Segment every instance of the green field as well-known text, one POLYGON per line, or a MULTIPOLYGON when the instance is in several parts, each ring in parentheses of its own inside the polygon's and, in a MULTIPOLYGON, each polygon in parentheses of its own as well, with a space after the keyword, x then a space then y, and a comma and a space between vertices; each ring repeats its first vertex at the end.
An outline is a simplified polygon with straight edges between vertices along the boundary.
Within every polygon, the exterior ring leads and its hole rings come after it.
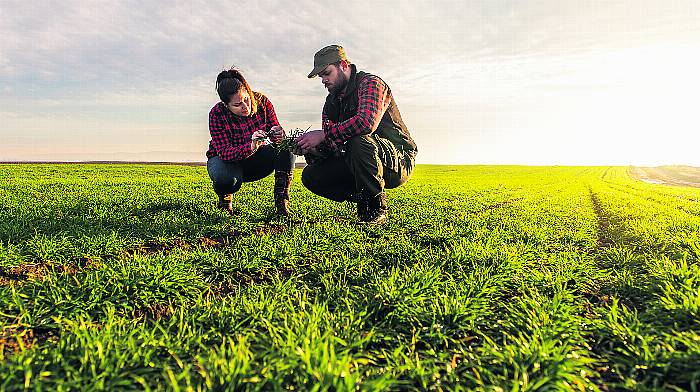
POLYGON ((295 183, 292 194, 293 215, 285 219, 272 216, 272 177, 244 186, 234 198, 241 214, 230 218, 214 209, 215 198, 204 167, 141 165, 0 165, 0 390, 91 390, 100 389, 425 390, 698 390, 700 378, 700 189, 654 185, 633 180, 625 167, 419 166, 410 182, 398 190, 389 190, 390 221, 382 227, 357 225, 353 205, 322 200, 295 183))

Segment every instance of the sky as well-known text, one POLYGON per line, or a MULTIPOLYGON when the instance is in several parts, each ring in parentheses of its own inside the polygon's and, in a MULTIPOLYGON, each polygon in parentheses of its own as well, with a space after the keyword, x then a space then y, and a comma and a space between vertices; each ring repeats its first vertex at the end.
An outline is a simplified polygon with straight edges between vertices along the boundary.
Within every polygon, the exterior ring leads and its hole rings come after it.
POLYGON ((33 160, 109 160, 204 161, 209 137, 207 120, 209 110, 219 100, 213 86, 217 73, 234 65, 242 71, 253 89, 268 95, 284 128, 318 128, 326 92, 318 79, 307 79, 316 50, 330 44, 342 44, 352 64, 385 79, 419 149, 417 163, 461 164, 626 165, 654 166, 673 163, 700 166, 698 96, 700 89, 700 5, 697 0, 590 0, 368 1, 340 2, 304 0, 284 1, 35 1, 0 0, 0 161, 33 160))

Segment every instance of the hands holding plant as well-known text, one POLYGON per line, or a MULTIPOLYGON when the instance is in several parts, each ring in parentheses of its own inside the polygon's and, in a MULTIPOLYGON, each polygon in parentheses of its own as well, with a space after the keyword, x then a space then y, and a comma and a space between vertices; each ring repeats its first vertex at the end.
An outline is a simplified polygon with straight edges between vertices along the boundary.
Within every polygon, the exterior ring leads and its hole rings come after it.
POLYGON ((267 132, 262 130, 258 130, 254 132, 251 138, 251 150, 256 151, 259 147, 265 143, 265 139, 268 138, 275 144, 279 144, 285 137, 285 133, 284 129, 280 126, 274 126, 267 132))
POLYGON ((291 151, 297 155, 307 154, 315 151, 317 146, 325 139, 325 134, 323 130, 315 130, 308 132, 304 133, 297 137, 296 140, 295 151, 291 151))
POLYGON ((273 126, 268 133, 268 136, 273 143, 278 144, 283 140, 286 135, 285 131, 284 130, 281 126, 273 126))
POLYGON ((280 126, 272 126, 268 132, 261 130, 254 132, 251 139, 251 148, 254 152, 263 144, 267 137, 273 142, 275 147, 279 150, 287 149, 296 155, 313 154, 317 151, 317 147, 324 139, 326 134, 321 130, 316 130, 308 132, 308 128, 305 130, 298 128, 293 129, 289 134, 280 126))
POLYGON ((256 130, 251 137, 251 149, 253 152, 257 150, 260 146, 264 144, 265 139, 267 138, 267 133, 262 130, 256 130))

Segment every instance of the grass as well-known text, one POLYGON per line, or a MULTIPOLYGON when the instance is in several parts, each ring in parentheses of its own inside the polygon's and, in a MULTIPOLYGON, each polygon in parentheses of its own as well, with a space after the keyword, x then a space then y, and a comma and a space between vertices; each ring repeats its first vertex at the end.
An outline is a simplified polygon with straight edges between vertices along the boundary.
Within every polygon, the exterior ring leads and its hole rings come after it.
POLYGON ((273 216, 272 177, 243 187, 234 200, 242 212, 233 218, 217 212, 206 171, 201 166, 77 165, 0 165, 0 390, 166 389, 327 390, 698 390, 700 381, 700 189, 652 185, 633 180, 625 167, 418 166, 411 181, 399 189, 389 191, 390 221, 383 227, 357 225, 353 206, 321 200, 296 182, 292 191, 293 214, 286 219, 273 216))

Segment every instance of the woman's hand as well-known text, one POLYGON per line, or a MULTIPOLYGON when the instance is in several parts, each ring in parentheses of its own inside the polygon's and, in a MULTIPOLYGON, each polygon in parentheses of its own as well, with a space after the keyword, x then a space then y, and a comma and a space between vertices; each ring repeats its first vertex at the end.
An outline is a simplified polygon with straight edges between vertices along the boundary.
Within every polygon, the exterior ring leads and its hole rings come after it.
POLYGON ((286 135, 285 131, 284 130, 281 126, 272 126, 268 134, 269 137, 272 142, 277 143, 281 142, 286 135))
POLYGON ((258 130, 253 133, 253 134, 251 138, 251 150, 254 152, 262 145, 264 144, 264 141, 267 136, 267 134, 262 130, 258 130))

